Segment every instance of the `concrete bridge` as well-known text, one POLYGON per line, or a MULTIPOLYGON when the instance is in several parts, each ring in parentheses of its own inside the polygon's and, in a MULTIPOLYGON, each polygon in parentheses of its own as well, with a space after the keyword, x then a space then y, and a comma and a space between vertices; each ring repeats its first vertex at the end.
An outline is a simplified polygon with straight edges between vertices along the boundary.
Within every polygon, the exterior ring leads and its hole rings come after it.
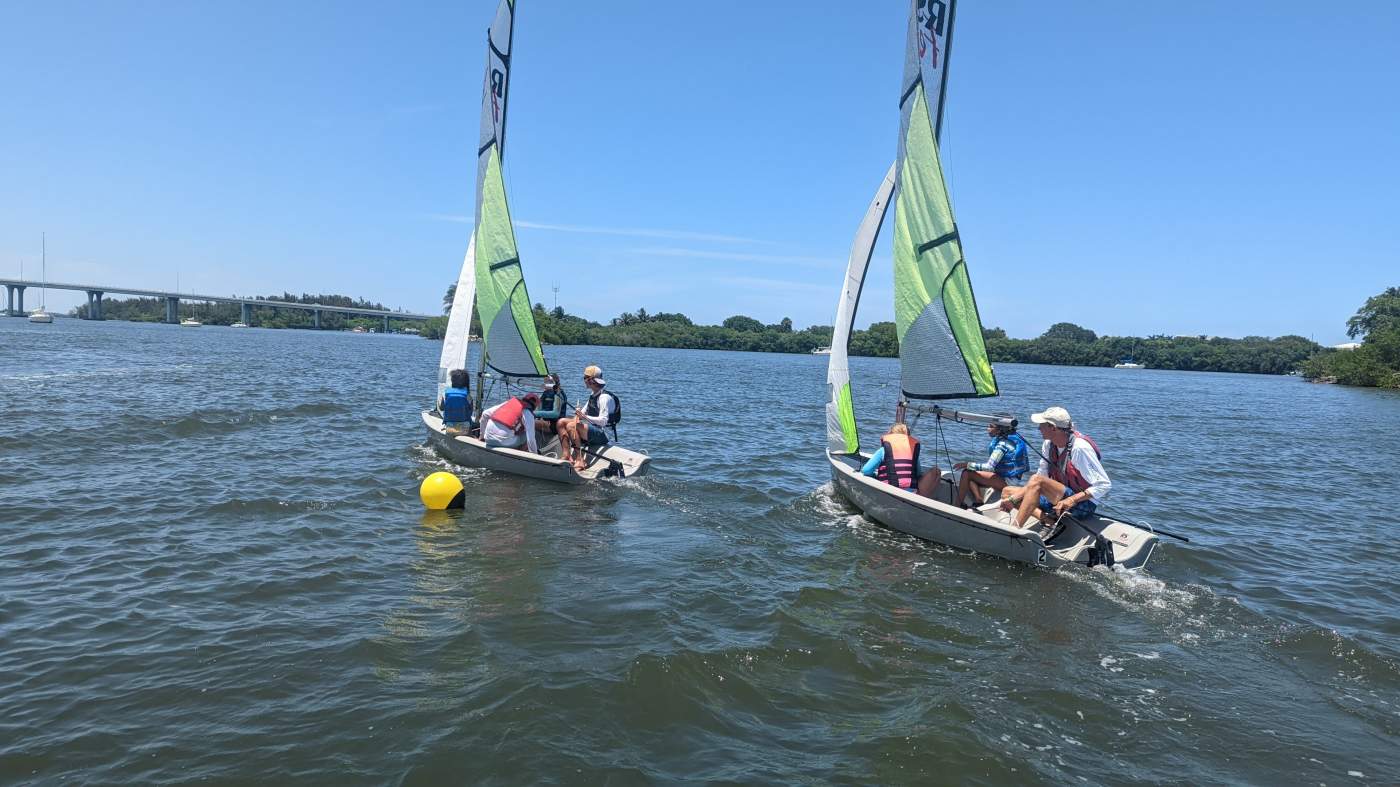
POLYGON ((0 283, 6 287, 5 313, 11 316, 26 316, 24 297, 26 288, 35 287, 86 292, 88 299, 87 319, 102 320, 102 301, 107 294, 130 295, 165 299, 167 323, 179 322, 178 305, 180 300, 187 300, 241 305, 242 323, 252 325, 252 312, 255 307, 309 311, 313 313, 315 328, 321 328, 321 313, 333 313, 364 317, 382 318, 385 332, 389 332, 389 319, 414 320, 426 320, 438 315, 429 315, 317 304, 308 304, 253 298, 184 293, 82 284, 54 282, 43 283, 25 280, 0 278, 0 283))

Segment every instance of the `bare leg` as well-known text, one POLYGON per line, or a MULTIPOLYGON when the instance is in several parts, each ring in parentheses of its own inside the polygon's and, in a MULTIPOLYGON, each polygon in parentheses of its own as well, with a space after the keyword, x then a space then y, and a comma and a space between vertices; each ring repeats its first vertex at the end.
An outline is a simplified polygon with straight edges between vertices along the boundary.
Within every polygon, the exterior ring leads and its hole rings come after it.
POLYGON ((1063 496, 1063 485, 1044 476, 1035 476, 1026 488, 1026 493, 1021 499, 1017 514, 1017 525, 1022 526, 1039 504, 1039 497, 1044 496, 1052 505, 1060 500, 1063 496))
POLYGON ((576 419, 574 426, 575 436, 575 442, 578 448, 577 456, 575 460, 575 468, 582 470, 587 466, 587 457, 586 453, 588 442, 588 423, 580 419, 576 419))
POLYGON ((966 498, 974 485, 974 475, 975 471, 964 469, 960 476, 956 496, 954 503, 957 508, 964 508, 966 498))
POLYGON ((974 507, 980 506, 983 499, 984 489, 1001 490, 1007 486, 1004 478, 990 471, 974 471, 964 470, 960 482, 958 503, 961 505, 969 490, 976 501, 974 507))
POLYGON ((571 424, 572 426, 572 421, 567 419, 561 419, 558 423, 558 428, 557 430, 560 442, 560 458, 565 461, 572 462, 574 453, 573 449, 571 424))
POLYGON ((935 498, 942 472, 939 467, 935 466, 924 474, 917 480, 917 491, 920 496, 931 498, 935 498))

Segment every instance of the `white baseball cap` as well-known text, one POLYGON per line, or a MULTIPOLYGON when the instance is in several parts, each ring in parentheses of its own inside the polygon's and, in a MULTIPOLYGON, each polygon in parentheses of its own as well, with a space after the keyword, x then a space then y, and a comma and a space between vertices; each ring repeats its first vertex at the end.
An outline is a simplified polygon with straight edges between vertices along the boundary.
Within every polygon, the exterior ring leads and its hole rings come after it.
POLYGON ((1051 407, 1042 412, 1031 414, 1031 421, 1037 424, 1048 423, 1061 429, 1068 429, 1072 428, 1072 423, 1070 415, 1067 410, 1061 407, 1051 407))

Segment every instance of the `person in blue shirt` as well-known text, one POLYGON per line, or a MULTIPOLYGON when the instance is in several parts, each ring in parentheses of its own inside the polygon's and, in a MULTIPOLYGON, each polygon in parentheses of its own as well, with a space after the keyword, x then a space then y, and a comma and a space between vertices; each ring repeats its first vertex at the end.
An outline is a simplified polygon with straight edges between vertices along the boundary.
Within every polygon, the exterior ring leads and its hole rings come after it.
POLYGON ((557 434, 557 423, 564 415, 568 406, 568 399, 561 386, 559 375, 552 373, 546 376, 540 396, 540 404, 534 415, 537 432, 548 435, 557 434))
POLYGON ((456 432, 469 431, 473 426, 471 397, 469 387, 470 374, 464 369, 457 369, 450 372, 450 385, 443 393, 437 406, 441 414, 444 427, 447 431, 456 432))
POLYGON ((954 470, 962 470, 958 487, 957 506, 963 508, 969 492, 973 493, 975 500, 980 504, 987 489, 1000 491, 1009 484, 1021 485, 1029 472, 1028 445, 1016 431, 1017 421, 1006 414, 1003 421, 990 423, 987 432, 989 438, 988 459, 984 462, 961 462, 953 464, 954 470))

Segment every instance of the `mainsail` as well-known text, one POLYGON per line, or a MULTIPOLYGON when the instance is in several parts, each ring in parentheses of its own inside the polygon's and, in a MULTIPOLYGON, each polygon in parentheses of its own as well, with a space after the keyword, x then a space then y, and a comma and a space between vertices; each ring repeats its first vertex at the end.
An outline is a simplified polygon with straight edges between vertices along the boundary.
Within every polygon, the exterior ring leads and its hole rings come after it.
POLYGON ((474 240, 475 296, 480 319, 485 362, 498 372, 515 377, 542 376, 547 370, 523 276, 506 197, 502 168, 507 97, 512 53, 514 0, 501 0, 488 35, 488 52, 483 94, 478 159, 474 240))
MULTIPOLYGON (((885 176, 859 228, 849 256, 845 282, 838 306, 828 372, 830 400, 827 405, 828 449, 839 453, 855 453, 860 449, 851 395, 847 348, 854 325, 856 310, 874 245, 905 161, 909 110, 903 114, 900 157, 885 176)), ((937 141, 941 135, 948 62, 956 0, 913 0, 904 92, 900 95, 902 111, 916 90, 923 98, 924 130, 932 126, 932 142, 927 153, 936 171, 935 181, 944 206, 949 205, 938 160, 937 141)), ((901 280, 918 271, 917 265, 909 265, 901 275, 896 248, 896 292, 918 290, 918 286, 901 287, 901 280)), ((913 347, 906 345, 907 327, 915 321, 899 325, 902 365, 906 348, 911 354, 919 352, 918 336, 912 337, 913 347)), ((968 386, 971 374, 964 368, 941 387, 960 388, 968 386)), ((914 319, 932 300, 925 297, 915 300, 914 319)), ((938 396, 994 395, 995 381, 991 380, 990 393, 943 393, 938 396)), ((950 327, 942 343, 961 349, 950 327)), ((917 395, 906 382, 903 388, 907 395, 917 395)), ((958 265, 962 280, 966 281, 965 265, 958 265)), ((951 209, 946 209, 947 223, 951 225, 951 209)), ((980 347, 980 321, 977 321, 977 339, 980 347)), ((980 353, 985 363, 985 350, 980 353)))
POLYGON ((997 386, 986 352, 979 318, 941 165, 937 137, 954 9, 954 0, 912 0, 903 85, 901 93, 901 130, 897 163, 894 249, 896 330, 900 348, 902 393, 908 398, 930 399, 996 396, 997 386))

